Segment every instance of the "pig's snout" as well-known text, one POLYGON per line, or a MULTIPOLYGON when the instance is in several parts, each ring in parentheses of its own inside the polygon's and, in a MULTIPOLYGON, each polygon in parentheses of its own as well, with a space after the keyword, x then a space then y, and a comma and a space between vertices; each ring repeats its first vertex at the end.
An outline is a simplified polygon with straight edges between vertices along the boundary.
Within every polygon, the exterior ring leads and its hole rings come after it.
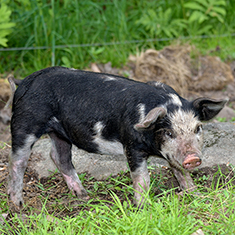
POLYGON ((201 165, 201 160, 198 156, 197 154, 190 154, 189 156, 188 154, 184 161, 182 165, 183 165, 183 168, 188 169, 189 169, 189 170, 194 168, 200 165, 201 165))

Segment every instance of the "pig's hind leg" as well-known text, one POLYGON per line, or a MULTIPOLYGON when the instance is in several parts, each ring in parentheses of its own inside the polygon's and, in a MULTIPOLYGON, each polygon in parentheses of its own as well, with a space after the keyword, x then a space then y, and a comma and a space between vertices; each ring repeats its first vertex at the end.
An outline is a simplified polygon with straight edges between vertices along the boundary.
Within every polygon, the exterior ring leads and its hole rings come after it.
POLYGON ((59 137, 54 133, 50 133, 51 140, 52 142, 52 146, 50 155, 53 161, 63 176, 63 177, 66 182, 68 187, 71 191, 73 195, 75 195, 80 198, 86 198, 87 196, 86 190, 84 188, 78 176, 72 163, 72 158, 71 160, 72 155, 71 152, 72 144, 70 143, 66 140, 59 137))
POLYGON ((18 207, 22 207, 23 203, 22 191, 23 187, 23 179, 25 170, 27 166, 29 157, 30 157, 31 151, 33 145, 37 139, 35 135, 32 134, 28 135, 22 135, 22 133, 18 132, 17 133, 13 132, 12 133, 12 150, 9 156, 9 163, 8 167, 9 171, 8 186, 7 192, 10 196, 10 198, 14 204, 18 207))

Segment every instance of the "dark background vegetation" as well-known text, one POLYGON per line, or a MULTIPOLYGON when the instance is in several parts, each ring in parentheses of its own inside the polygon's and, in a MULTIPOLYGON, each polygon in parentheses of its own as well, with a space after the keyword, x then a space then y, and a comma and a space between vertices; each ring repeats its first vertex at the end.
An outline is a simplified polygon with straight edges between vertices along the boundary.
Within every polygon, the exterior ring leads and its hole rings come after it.
POLYGON ((110 61, 113 66, 121 66, 125 64, 130 54, 135 54, 147 48, 161 49, 166 45, 178 43, 184 44, 186 43, 195 45, 200 52, 205 54, 211 51, 225 60, 234 60, 235 56, 234 36, 235 30, 234 14, 235 10, 235 1, 231 0, 145 0, 114 0, 110 1, 96 0, 77 1, 73 0, 18 0, 13 1, 7 0, 0 0, 1 7, 8 10, 1 11, 0 28, 0 73, 13 71, 22 77, 34 71, 53 65, 62 65, 81 69, 87 66, 92 62, 106 63, 110 61), (1 45, 1 38, 7 38, 8 42, 1 45), (6 18, 4 12, 9 12, 6 18))

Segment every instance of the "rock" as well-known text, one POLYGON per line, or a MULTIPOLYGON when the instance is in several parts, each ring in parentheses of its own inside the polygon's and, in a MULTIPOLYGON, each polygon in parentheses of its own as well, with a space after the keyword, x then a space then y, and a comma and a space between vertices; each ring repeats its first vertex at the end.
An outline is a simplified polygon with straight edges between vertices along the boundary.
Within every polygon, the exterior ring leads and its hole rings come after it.
MULTIPOLYGON (((199 168, 206 167, 206 166, 211 167, 218 164, 230 164, 235 165, 235 123, 210 123, 204 125, 204 141, 202 163, 199 168)), ((72 150, 73 158, 73 163, 78 174, 85 173, 85 172, 92 176, 98 180, 104 179, 111 175, 117 175, 120 171, 124 171, 128 170, 126 158, 124 155, 116 156, 94 154, 88 153, 73 146, 72 150)), ((42 139, 37 142, 33 148, 33 155, 39 156, 38 158, 34 157, 31 160, 29 166, 33 168, 38 174, 39 178, 48 176, 54 172, 56 168, 49 156, 50 148, 50 139, 42 139)), ((162 165, 169 167, 168 163, 163 159, 155 157, 150 157, 150 164, 156 166, 162 165)))
POLYGON ((220 112, 217 116, 218 117, 222 118, 226 118, 225 122, 226 121, 229 121, 233 118, 235 117, 235 113, 234 109, 231 108, 227 106, 225 106, 220 112))
POLYGON ((209 123, 204 126, 204 138, 203 155, 201 167, 209 166, 210 167, 214 165, 223 164, 231 164, 235 166, 235 143, 234 145, 235 139, 235 123, 209 123))
POLYGON ((197 230, 197 231, 191 234, 192 235, 204 235, 204 232, 200 229, 197 230))
MULTIPOLYGON (((127 165, 126 157, 123 155, 118 156, 104 155, 89 153, 74 146, 72 148, 73 163, 76 170, 78 174, 85 173, 85 172, 92 176, 98 180, 107 178, 110 174, 117 175, 120 171, 124 171, 128 170, 127 165)), ((49 156, 51 143, 50 144, 50 139, 42 139, 35 143, 35 145, 33 148, 33 154, 38 155, 38 153, 41 157, 34 162, 33 158, 29 165, 39 174, 39 178, 48 176, 56 170, 56 167, 52 161, 49 156)))

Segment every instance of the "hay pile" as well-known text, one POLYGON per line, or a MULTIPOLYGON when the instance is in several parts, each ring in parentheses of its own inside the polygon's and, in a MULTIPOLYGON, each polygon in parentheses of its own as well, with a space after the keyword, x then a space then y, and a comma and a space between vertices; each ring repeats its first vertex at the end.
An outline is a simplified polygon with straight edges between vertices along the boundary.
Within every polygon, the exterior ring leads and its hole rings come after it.
POLYGON ((10 86, 7 79, 1 79, 0 77, 0 109, 2 109, 5 105, 9 98, 11 94, 10 86))
POLYGON ((224 88, 224 86, 233 81, 233 77, 232 72, 229 66, 222 62, 216 57, 212 57, 208 56, 200 57, 194 59, 190 58, 191 46, 170 46, 165 48, 162 50, 158 51, 150 49, 145 52, 140 54, 136 59, 135 75, 134 79, 145 82, 150 81, 159 81, 167 84, 173 87, 180 95, 186 95, 190 89, 190 91, 199 91, 220 90, 224 88))

